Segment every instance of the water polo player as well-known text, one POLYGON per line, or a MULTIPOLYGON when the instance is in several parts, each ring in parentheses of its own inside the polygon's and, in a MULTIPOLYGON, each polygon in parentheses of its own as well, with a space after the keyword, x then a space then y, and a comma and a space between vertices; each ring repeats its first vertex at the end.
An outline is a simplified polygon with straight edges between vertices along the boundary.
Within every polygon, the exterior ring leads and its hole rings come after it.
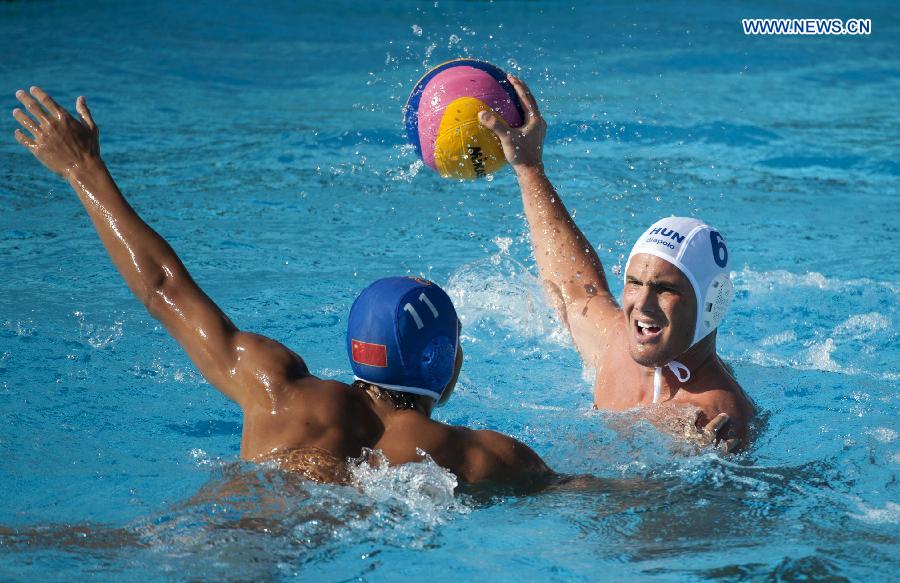
POLYGON ((699 408, 696 424, 712 439, 722 438, 727 451, 740 446, 755 409, 716 351, 716 329, 732 298, 733 288, 727 269, 730 256, 721 233, 696 219, 671 217, 656 222, 637 241, 628 257, 621 308, 610 292, 599 257, 571 217, 543 170, 542 150, 546 128, 535 99, 523 81, 510 77, 526 112, 526 126, 512 129, 495 115, 482 111, 478 119, 499 136, 506 156, 517 174, 540 275, 586 364, 596 368, 594 403, 597 408, 616 411, 659 403, 661 412, 675 413, 679 405, 699 408))
POLYGON ((499 433, 450 426, 430 420, 432 408, 445 402, 453 389, 464 357, 459 346, 459 323, 451 300, 439 286, 424 280, 406 277, 382 279, 366 288, 354 302, 349 319, 347 349, 357 379, 352 385, 313 376, 300 356, 272 339, 238 329, 193 280, 168 243, 143 222, 121 194, 100 156, 98 130, 82 97, 75 104, 82 121, 76 120, 39 88, 31 88, 31 95, 21 90, 15 95, 32 117, 17 108, 12 114, 25 130, 16 130, 15 138, 51 170, 69 182, 83 204, 111 258, 133 293, 178 341, 207 380, 243 409, 241 457, 250 460, 274 460, 311 478, 338 482, 348 478, 345 460, 361 456, 367 448, 381 450, 392 465, 422 460, 421 449, 465 483, 489 482, 528 487, 552 475, 539 456, 522 443, 499 433))

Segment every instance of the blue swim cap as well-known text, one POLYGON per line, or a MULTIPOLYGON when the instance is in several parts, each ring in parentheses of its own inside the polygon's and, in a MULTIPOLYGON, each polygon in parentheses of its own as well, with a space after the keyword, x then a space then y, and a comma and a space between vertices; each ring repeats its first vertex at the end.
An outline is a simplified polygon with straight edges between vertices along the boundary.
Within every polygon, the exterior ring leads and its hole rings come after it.
POLYGON ((417 277, 392 277, 376 281, 362 291, 351 307, 346 344, 353 372, 357 379, 389 389, 422 395, 438 400, 453 376, 458 345, 458 321, 456 312, 448 295, 436 284, 417 277))

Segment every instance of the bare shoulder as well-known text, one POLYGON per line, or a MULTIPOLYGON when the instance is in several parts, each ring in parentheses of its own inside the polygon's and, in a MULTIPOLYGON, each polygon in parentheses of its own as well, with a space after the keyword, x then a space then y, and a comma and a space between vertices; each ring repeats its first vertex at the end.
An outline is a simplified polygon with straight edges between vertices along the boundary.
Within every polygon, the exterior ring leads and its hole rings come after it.
POLYGON ((362 448, 374 445, 380 426, 377 417, 362 398, 360 392, 339 381, 324 380, 310 374, 286 383, 279 389, 264 393, 265 397, 258 399, 259 404, 245 410, 242 455, 246 459, 254 459, 261 455, 275 452, 282 457, 292 450, 308 451, 312 448, 326 452, 340 459, 358 456, 362 448))
POLYGON ((384 430, 373 446, 383 452, 393 465, 421 461, 420 450, 426 452, 440 466, 448 469, 458 476, 462 457, 460 453, 462 449, 460 443, 461 437, 454 427, 432 420, 415 410, 400 410, 394 412, 383 426, 384 430))
POLYGON ((508 436, 489 430, 476 430, 437 422, 412 411, 396 413, 376 447, 381 448, 393 465, 421 460, 418 450, 426 451, 437 464, 453 472, 461 483, 469 484, 483 482, 490 482, 507 485, 515 485, 531 481, 551 472, 539 456, 526 445, 508 436))
POLYGON ((525 444, 511 437, 492 430, 472 430, 459 428, 461 437, 465 446, 464 466, 465 480, 470 483, 485 481, 509 484, 528 482, 533 482, 551 475, 551 471, 538 454, 525 444))
POLYGON ((266 425, 273 426, 279 423, 298 424, 313 424, 319 427, 342 427, 347 425, 347 419, 352 419, 364 410, 358 392, 340 381, 322 379, 308 373, 279 375, 280 367, 269 368, 272 374, 263 381, 264 389, 257 392, 252 402, 245 406, 245 416, 264 421, 266 425))
POLYGON ((242 360, 252 362, 257 369, 277 370, 282 372, 286 381, 295 380, 309 375, 309 371, 304 360, 296 353, 274 339, 258 334, 242 331, 235 335, 234 342, 234 348, 239 362, 242 360))
POLYGON ((313 413, 324 423, 329 424, 337 421, 340 425, 345 425, 347 419, 355 419, 362 413, 369 413, 371 409, 364 398, 362 393, 349 385, 339 381, 319 378, 310 373, 287 384, 282 396, 286 405, 290 403, 301 404, 306 411, 313 413))
POLYGON ((723 383, 703 391, 695 403, 703 411, 698 419, 698 426, 702 427, 721 413, 728 415, 729 421, 728 434, 742 440, 746 439, 750 432, 750 426, 756 414, 755 407, 743 391, 741 387, 733 378, 729 377, 731 382, 723 383))
POLYGON ((244 331, 236 331, 227 338, 227 346, 222 346, 220 352, 223 356, 216 359, 215 366, 208 366, 204 374, 209 378, 212 383, 241 405, 245 412, 261 407, 271 409, 275 404, 272 400, 278 400, 298 382, 310 376, 306 363, 299 355, 277 341, 262 335, 244 331))

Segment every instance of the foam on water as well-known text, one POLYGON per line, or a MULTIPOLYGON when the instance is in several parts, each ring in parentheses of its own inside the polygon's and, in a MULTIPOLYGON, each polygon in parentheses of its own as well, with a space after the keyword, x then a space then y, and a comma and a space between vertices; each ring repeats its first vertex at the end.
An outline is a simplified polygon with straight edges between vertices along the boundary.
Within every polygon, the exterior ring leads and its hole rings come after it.
POLYGON ((763 366, 783 366, 799 370, 815 370, 850 375, 861 375, 887 381, 900 380, 900 374, 889 365, 898 355, 897 341, 898 334, 894 326, 900 290, 895 284, 867 279, 849 279, 829 278, 818 273, 794 274, 784 270, 758 272, 746 268, 732 274, 738 293, 732 310, 735 314, 726 320, 725 329, 734 330, 722 344, 727 356, 763 366), (754 334, 759 318, 788 325, 787 329, 760 337, 754 334), (774 294, 779 299, 773 303, 768 299, 774 294))
MULTIPOLYGON (((459 482, 452 473, 436 464, 426 452, 418 450, 422 461, 392 467, 382 452, 368 449, 356 460, 348 460, 351 472, 352 486, 330 486, 298 481, 280 471, 275 462, 266 462, 257 467, 251 464, 235 466, 234 462, 212 457, 201 448, 194 448, 188 453, 199 468, 209 468, 221 473, 224 479, 220 482, 212 481, 210 485, 221 489, 217 495, 218 503, 227 503, 231 500, 238 501, 245 493, 235 492, 231 485, 238 482, 245 487, 248 482, 262 488, 257 494, 279 497, 287 495, 278 488, 287 483, 296 484, 301 489, 287 491, 301 494, 326 492, 340 494, 341 499, 352 500, 368 509, 359 515, 353 511, 354 504, 330 506, 327 502, 318 502, 314 505, 333 519, 329 522, 330 536, 344 539, 373 536, 391 544, 420 548, 428 544, 435 528, 451 520, 468 514, 471 510, 463 498, 454 495, 459 482), (344 525, 338 530, 332 529, 335 519, 344 525), (256 477, 265 477, 263 481, 255 482, 256 477)), ((320 539, 312 534, 324 523, 320 519, 310 524, 296 524, 294 534, 302 533, 305 540, 320 539)), ((308 505, 307 499, 292 500, 289 496, 283 503, 308 505)))
POLYGON ((878 441, 882 443, 891 443, 896 440, 898 433, 896 430, 885 427, 878 427, 866 433, 873 436, 878 441))
POLYGON ((414 548, 421 548, 430 544, 435 528, 470 511, 461 498, 454 496, 458 481, 452 473, 436 464, 426 452, 417 450, 423 461, 399 466, 389 466, 382 452, 372 451, 364 453, 362 461, 352 467, 353 484, 372 502, 373 512, 364 521, 355 522, 352 526, 362 532, 378 531, 394 544, 400 544, 414 548))
POLYGON ((900 504, 892 502, 887 502, 884 508, 872 508, 859 501, 858 506, 861 514, 848 514, 852 517, 867 522, 875 524, 900 524, 900 504))
POLYGON ((11 530, 0 527, 0 546, 9 549, 40 548, 77 550, 87 561, 113 551, 127 556, 145 549, 143 567, 147 573, 178 574, 178 578, 264 578, 296 574, 307 565, 330 561, 336 556, 355 555, 356 560, 369 558, 373 546, 420 549, 434 545, 441 526, 468 515, 472 509, 464 497, 454 496, 455 476, 438 466, 423 451, 422 462, 391 468, 379 452, 369 452, 354 462, 352 486, 338 486, 305 482, 272 467, 212 460, 207 453, 197 448, 189 453, 199 467, 210 472, 209 479, 195 494, 158 514, 141 518, 122 528, 96 524, 47 524, 36 527, 11 530))
POLYGON ((812 272, 797 274, 784 270, 776 270, 765 272, 757 272, 748 267, 744 267, 741 271, 730 273, 735 285, 736 291, 746 291, 759 294, 768 292, 775 293, 783 293, 786 289, 801 288, 816 288, 821 290, 836 291, 854 290, 863 287, 873 287, 882 288, 895 295, 900 294, 900 286, 892 282, 879 281, 866 278, 851 279, 829 278, 820 273, 812 272))

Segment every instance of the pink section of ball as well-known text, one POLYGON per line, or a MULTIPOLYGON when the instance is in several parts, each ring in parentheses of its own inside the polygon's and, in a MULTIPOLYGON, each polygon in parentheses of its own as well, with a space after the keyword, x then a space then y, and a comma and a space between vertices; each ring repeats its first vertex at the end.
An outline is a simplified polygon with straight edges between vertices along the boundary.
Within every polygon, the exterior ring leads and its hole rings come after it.
POLYGON ((434 145, 445 109, 450 103, 461 97, 473 97, 482 101, 491 108, 499 113, 508 124, 514 127, 522 125, 523 121, 512 99, 505 89, 487 72, 471 67, 461 65, 442 71, 429 81, 422 94, 418 110, 418 128, 423 160, 426 165, 436 170, 434 145))

